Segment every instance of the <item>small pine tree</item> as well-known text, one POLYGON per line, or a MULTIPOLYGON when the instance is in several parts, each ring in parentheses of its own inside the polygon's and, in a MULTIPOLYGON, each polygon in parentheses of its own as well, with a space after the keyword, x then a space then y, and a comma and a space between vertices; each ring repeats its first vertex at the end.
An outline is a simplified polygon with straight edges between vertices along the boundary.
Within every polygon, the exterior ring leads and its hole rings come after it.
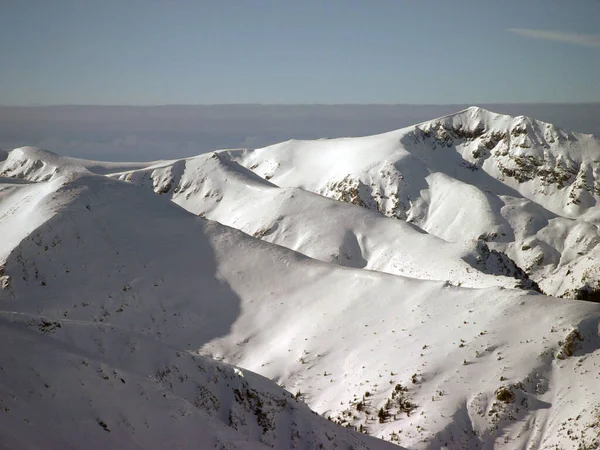
POLYGON ((389 413, 385 410, 382 408, 380 408, 378 412, 379 423, 384 423, 389 417, 389 413))

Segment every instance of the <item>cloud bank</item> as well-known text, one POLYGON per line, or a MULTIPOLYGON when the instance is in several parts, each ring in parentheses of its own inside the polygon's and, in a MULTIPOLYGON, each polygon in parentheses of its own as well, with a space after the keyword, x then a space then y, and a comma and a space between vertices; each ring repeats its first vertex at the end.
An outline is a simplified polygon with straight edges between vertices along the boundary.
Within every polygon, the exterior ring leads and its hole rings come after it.
MULTIPOLYGON (((250 105, 127 107, 93 106, 5 107, 0 107, 0 149, 10 149, 25 145, 37 146, 64 155, 103 160, 140 161, 186 157, 222 148, 256 148, 291 139, 310 139, 368 135, 390 131, 455 112, 472 105, 302 105, 272 106, 250 105)), ((569 130, 600 135, 600 103, 588 104, 477 104, 482 107, 500 113, 531 116, 569 130)))
POLYGON ((512 28, 507 30, 509 32, 536 39, 540 39, 566 43, 582 46, 600 48, 600 35, 588 35, 564 32, 529 29, 512 28))

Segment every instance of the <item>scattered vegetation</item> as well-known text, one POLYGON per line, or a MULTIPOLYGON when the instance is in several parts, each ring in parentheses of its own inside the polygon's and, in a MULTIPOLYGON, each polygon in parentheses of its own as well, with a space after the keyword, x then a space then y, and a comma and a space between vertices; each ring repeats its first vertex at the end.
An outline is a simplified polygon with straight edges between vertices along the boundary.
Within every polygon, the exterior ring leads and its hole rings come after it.
POLYGON ((105 431, 110 432, 110 430, 107 424, 103 421, 99 419, 97 419, 98 426, 99 424, 105 431))
POLYGON ((54 333, 57 328, 61 328, 61 326, 60 322, 52 321, 50 321, 42 319, 38 326, 39 331, 44 332, 42 333, 46 334, 54 333))

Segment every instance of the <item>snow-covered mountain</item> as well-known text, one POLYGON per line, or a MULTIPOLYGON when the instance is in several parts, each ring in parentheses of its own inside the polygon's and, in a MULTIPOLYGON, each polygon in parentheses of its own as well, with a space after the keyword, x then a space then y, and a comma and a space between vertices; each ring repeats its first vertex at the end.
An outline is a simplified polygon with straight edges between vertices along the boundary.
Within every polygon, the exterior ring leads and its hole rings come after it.
MULTIPOLYGON (((597 230, 600 212, 597 203, 600 193, 600 142, 592 136, 569 132, 530 118, 504 116, 473 107, 455 114, 382 135, 368 137, 312 141, 291 141, 257 150, 228 150, 214 153, 210 162, 207 155, 163 163, 116 175, 121 179, 152 187, 157 193, 165 194, 186 209, 324 261, 423 278, 443 279, 470 286, 472 276, 444 261, 443 250, 453 248, 453 258, 459 260, 476 261, 487 261, 485 273, 515 277, 521 285, 531 287, 531 282, 524 280, 523 271, 548 294, 571 298, 592 298, 600 287, 600 272, 594 263, 600 241, 597 230), (386 232, 364 233, 367 214, 326 204, 322 198, 310 197, 307 191, 376 211, 378 224, 386 223, 386 232), (417 255, 432 255, 430 249, 413 247, 420 240, 437 247, 436 261, 415 259, 417 255), (383 216, 402 219, 393 226, 379 219, 383 216), (390 245, 390 226, 399 237, 390 245), (243 171, 239 164, 258 175, 243 171), (445 271, 435 267, 443 262, 445 271), (413 231, 422 232, 415 240, 413 231), (398 242, 409 243, 408 250, 398 242), (406 222, 418 226, 408 228, 406 222), (319 214, 326 207, 328 214, 319 214)), ((493 284, 508 286, 507 280, 489 281, 493 284)))
POLYGON ((28 147, 0 153, 0 321, 6 349, 0 353, 0 440, 11 447, 86 446, 238 448, 388 448, 366 433, 411 448, 592 448, 600 443, 600 363, 600 304, 536 294, 536 282, 548 293, 575 296, 596 289, 598 245, 596 171, 600 148, 594 137, 570 133, 528 118, 511 118, 474 108, 380 136, 286 143, 258 150, 225 150, 185 160, 122 164, 75 160, 28 147))
POLYGON ((414 223, 429 233, 451 242, 482 237, 492 248, 506 253, 550 294, 571 297, 577 296, 579 290, 597 289, 598 275, 596 269, 585 276, 576 267, 591 265, 585 263, 588 254, 598 243, 597 229, 598 215, 597 201, 600 194, 600 142, 592 136, 572 133, 529 118, 498 115, 478 108, 470 108, 459 113, 386 134, 364 138, 340 139, 309 142, 291 141, 262 149, 228 152, 231 158, 280 186, 297 186, 326 196, 360 205, 414 223))

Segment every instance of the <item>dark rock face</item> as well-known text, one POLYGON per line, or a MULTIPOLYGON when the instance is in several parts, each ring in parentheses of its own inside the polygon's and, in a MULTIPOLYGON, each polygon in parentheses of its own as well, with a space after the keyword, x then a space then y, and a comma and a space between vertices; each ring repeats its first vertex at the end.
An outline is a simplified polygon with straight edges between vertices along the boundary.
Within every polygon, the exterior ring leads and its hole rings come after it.
POLYGON ((572 182, 581 169, 581 164, 577 162, 553 157, 551 153, 545 151, 542 156, 532 150, 537 149, 549 150, 553 144, 560 144, 577 141, 576 137, 548 125, 546 129, 540 129, 540 124, 530 119, 523 118, 520 122, 513 123, 506 131, 501 131, 488 129, 485 123, 479 120, 467 126, 461 123, 455 124, 447 120, 442 120, 429 123, 423 128, 415 127, 415 140, 430 141, 434 147, 450 148, 461 145, 477 143, 477 147, 473 150, 471 156, 481 164, 487 158, 492 157, 501 174, 522 183, 538 178, 546 185, 555 185, 560 189, 572 182), (523 150, 530 150, 532 154, 526 154, 523 150))
POLYGON ((543 293, 539 286, 535 281, 530 279, 528 274, 509 257, 505 253, 490 249, 484 241, 480 240, 477 244, 477 250, 479 253, 477 260, 479 267, 484 273, 514 277, 518 282, 516 286, 522 289, 543 293))

